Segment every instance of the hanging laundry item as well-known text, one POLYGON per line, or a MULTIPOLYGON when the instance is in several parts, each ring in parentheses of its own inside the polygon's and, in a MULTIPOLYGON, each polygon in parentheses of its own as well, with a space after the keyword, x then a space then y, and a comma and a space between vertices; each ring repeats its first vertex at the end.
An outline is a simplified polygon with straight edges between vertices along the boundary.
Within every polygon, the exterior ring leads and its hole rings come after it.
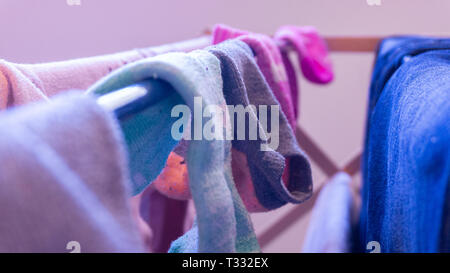
MULTIPOLYGON (((296 119, 294 115, 294 105, 289 88, 289 84, 283 66, 281 55, 277 47, 271 39, 263 35, 254 35, 248 41, 259 49, 258 53, 262 54, 262 56, 256 54, 259 65, 274 92, 275 96, 278 100, 292 128, 296 127, 296 119)), ((182 166, 177 169, 175 169, 169 164, 155 182, 155 187, 162 193, 173 198, 180 199, 189 198, 190 194, 185 191, 188 187, 184 186, 189 183, 187 179, 182 166), (182 177, 174 177, 177 175, 182 177)), ((232 161, 234 174, 237 185, 244 184, 240 182, 250 177, 245 161, 245 156, 241 155, 234 151, 232 161)), ((246 34, 248 32, 230 29, 227 27, 219 25, 214 28, 213 37, 213 44, 215 44, 231 38, 246 34)), ((247 208, 250 212, 265 211, 268 210, 257 202, 248 202, 250 199, 243 198, 247 208)), ((169 162, 183 161, 179 154, 175 153, 169 158, 169 162)), ((284 174, 285 181, 287 181, 289 172, 287 167, 284 174)), ((249 190, 254 191, 252 186, 250 185, 249 190)), ((244 195, 248 196, 252 193, 245 193, 244 195)))
POLYGON ((289 83, 283 64, 281 53, 273 39, 266 35, 250 33, 240 30, 236 30, 227 26, 221 25, 216 25, 213 30, 213 44, 217 44, 226 40, 236 38, 238 37, 252 48, 258 65, 267 82, 271 88, 282 109, 288 120, 292 130, 295 130, 297 124, 294 107, 298 102, 293 100, 293 96, 298 96, 295 94, 291 94, 289 83))
POLYGON ((141 59, 155 55, 151 48, 95 57, 85 58, 66 61, 38 64, 14 64, 0 59, 0 109, 15 105, 22 105, 34 101, 43 100, 47 100, 52 96, 61 92, 73 89, 85 90, 101 78, 116 69, 128 63, 141 59))
MULTIPOLYGON (((137 195, 130 198, 129 197, 129 201, 131 212, 133 219, 136 224, 140 234, 144 246, 145 252, 151 252, 149 253, 155 252, 154 248, 155 244, 155 241, 161 237, 165 238, 166 237, 159 234, 166 234, 162 233, 154 232, 153 228, 151 227, 143 216, 140 208, 142 203, 142 199, 143 195, 137 195), (155 233, 161 236, 154 236, 155 233)), ((148 212, 147 210, 143 212, 148 212)), ((164 208, 161 210, 164 211, 164 208)), ((160 214, 160 212, 157 213, 160 214)))
POLYGON ((317 201, 315 202, 302 250, 305 253, 346 253, 351 251, 351 247, 352 215, 354 202, 351 187, 351 178, 346 172, 339 172, 330 179, 323 187, 320 191, 317 201))
POLYGON ((359 251, 365 251, 367 243, 371 241, 379 242, 382 252, 429 252, 450 251, 450 217, 449 213, 450 141, 450 39, 433 39, 413 37, 395 37, 383 41, 379 48, 371 85, 365 147, 363 162, 363 199, 360 223, 359 251))
MULTIPOLYGON (((239 140, 235 131, 232 154, 238 153, 241 160, 233 163, 244 165, 233 169, 233 177, 240 180, 236 182, 238 190, 250 211, 262 210, 258 207, 250 207, 262 204, 264 210, 277 208, 287 203, 301 203, 310 197, 312 192, 312 181, 310 165, 307 158, 298 146, 296 139, 286 117, 283 112, 279 110, 279 116, 276 120, 279 124, 278 132, 270 132, 278 136, 272 136, 270 140, 279 139, 278 147, 274 150, 265 151, 261 150, 261 145, 264 141, 259 138, 255 140, 239 140), (285 163, 287 159, 290 163, 290 172, 288 176, 288 186, 285 186, 282 180, 282 176, 286 168, 285 163), (243 176, 235 172, 236 168, 241 170, 244 166, 251 177, 243 176)), ((221 62, 223 84, 223 93, 228 105, 245 107, 254 106, 256 111, 249 114, 249 124, 253 122, 261 127, 259 118, 262 114, 259 106, 271 108, 275 106, 279 108, 279 104, 265 80, 255 61, 250 47, 242 41, 236 40, 231 40, 206 49, 215 55, 221 62)), ((242 121, 234 119, 234 128, 239 128, 238 123, 242 121)), ((268 116, 268 123, 272 119, 268 116)), ((247 126, 247 131, 251 130, 247 126)))
MULTIPOLYGON (((248 32, 234 29, 221 25, 216 25, 213 32, 213 43, 218 43, 225 40, 243 35, 241 39, 250 45, 255 53, 258 64, 264 75, 288 120, 291 127, 295 131, 297 116, 297 89, 296 74, 286 53, 281 54, 279 48, 272 39, 264 35, 252 34, 248 36, 248 32), (283 66, 283 61, 289 70, 289 80, 283 66)), ((332 68, 327 53, 325 44, 312 27, 298 29, 294 27, 287 27, 280 35, 280 41, 292 42, 296 44, 302 59, 304 69, 309 69, 308 75, 313 75, 317 72, 323 74, 311 79, 324 83, 332 80, 332 68), (325 69, 316 69, 319 65, 325 69), (312 61, 318 64, 313 66, 312 61)), ((184 155, 182 146, 186 146, 183 140, 171 154, 164 169, 154 182, 155 187, 163 194, 176 199, 184 200, 189 198, 187 172, 184 165, 184 155)), ((251 176, 248 169, 245 155, 233 150, 232 168, 236 183, 247 209, 251 212, 261 212, 269 209, 257 201, 254 188, 251 182, 251 176)), ((287 160, 283 176, 285 187, 289 187, 289 160, 287 160)), ((270 208, 276 208, 276 204, 270 208)))
POLYGON ((151 252, 166 253, 169 249, 172 242, 181 236, 193 226, 195 215, 194 205, 192 200, 187 201, 173 200, 162 194, 151 185, 142 193, 136 197, 140 197, 139 208, 140 215, 147 224, 152 232, 152 236, 151 240, 148 244, 150 247, 151 252))
MULTIPOLYGON (((283 66, 282 56, 276 44, 270 37, 260 34, 251 34, 245 31, 235 29, 222 25, 216 25, 213 30, 213 45, 228 39, 239 37, 251 47, 254 53, 257 63, 280 105, 282 110, 286 116, 293 131, 296 127, 296 119, 294 111, 294 102, 289 88, 289 84, 286 73, 283 66)), ((254 198, 250 199, 254 191, 254 187, 250 180, 250 176, 248 168, 248 164, 244 155, 237 152, 233 152, 232 166, 235 179, 241 190, 249 190, 249 193, 240 191, 240 195, 248 197, 243 199, 250 212, 260 212, 267 211, 267 208, 254 198)), ((288 186, 287 181, 289 181, 289 160, 285 160, 286 167, 283 174, 283 181, 286 187, 288 186)))
MULTIPOLYGON (((73 89, 85 90, 103 77, 126 64, 142 59, 170 51, 180 49, 175 45, 169 45, 135 50, 119 53, 95 57, 84 58, 66 61, 30 65, 28 64, 14 64, 0 59, 0 110, 7 108, 41 100, 49 101, 54 95, 73 89)), ((192 216, 185 216, 180 213, 179 217, 172 217, 170 223, 163 221, 153 221, 152 224, 156 230, 163 231, 164 233, 153 232, 154 237, 162 238, 162 240, 170 241, 178 237, 179 233, 171 234, 165 231, 170 229, 165 224, 176 226, 184 226, 192 216), (157 227, 158 223, 163 226, 157 227)), ((186 202, 182 203, 173 201, 167 198, 154 198, 159 201, 147 199, 147 204, 152 207, 173 208, 177 207, 179 210, 187 206, 186 202)), ((133 216, 139 216, 136 220, 145 240, 152 245, 146 246, 156 252, 167 251, 168 247, 162 248, 156 246, 150 242, 148 226, 146 227, 140 216, 140 211, 134 211, 133 216)), ((131 207, 134 209, 140 209, 140 205, 136 204, 131 207)), ((147 214, 150 208, 141 208, 147 214)), ((160 214, 170 214, 161 209, 160 214)), ((134 196, 138 192, 132 192, 134 196)))
MULTIPOLYGON (((297 54, 300 67, 303 74, 309 81, 322 84, 331 82, 334 77, 331 59, 330 58, 325 40, 321 37, 315 27, 309 26, 301 27, 295 26, 281 26, 274 35, 274 39, 284 41, 291 45, 297 54)), ((284 49, 283 54, 288 53, 284 49)))
MULTIPOLYGON (((291 45, 298 57, 300 66, 305 77, 312 82, 316 83, 325 84, 331 82, 334 77, 332 65, 325 42, 314 27, 310 26, 301 27, 295 26, 283 26, 277 31, 272 39, 264 35, 251 33, 243 30, 235 29, 225 25, 217 24, 213 30, 213 43, 216 44, 228 39, 240 37, 251 46, 258 58, 258 64, 281 105, 284 105, 283 96, 287 96, 293 107, 293 111, 296 119, 298 119, 299 91, 298 93, 297 74, 289 57, 288 50, 284 47, 291 45), (286 93, 291 93, 289 97, 286 93), (241 36, 247 35, 245 38, 241 36)), ((287 106, 282 106, 287 116, 291 113, 287 106)))
MULTIPOLYGON (((135 118, 124 121, 122 126, 130 153, 132 157, 130 162, 133 181, 136 190, 142 189, 147 181, 153 180, 163 168, 169 154, 177 143, 172 134, 172 124, 176 121, 170 114, 176 105, 187 105, 193 114, 192 123, 194 138, 189 141, 186 162, 189 172, 190 188, 197 215, 195 227, 172 244, 171 252, 254 252, 260 250, 248 215, 235 187, 231 173, 230 156, 231 142, 224 137, 230 129, 230 124, 220 124, 216 118, 211 118, 209 121, 224 140, 208 140, 203 137, 195 137, 196 128, 195 121, 199 111, 195 103, 199 99, 200 105, 204 109, 216 106, 225 111, 227 107, 222 93, 223 87, 219 59, 206 51, 198 50, 188 54, 182 53, 171 53, 136 62, 114 72, 89 89, 89 93, 103 94, 141 81, 157 78, 171 85, 174 91, 161 101, 147 108, 135 118)), ((210 126, 207 120, 201 119, 201 127, 210 126)))
POLYGON ((68 252, 72 250, 84 252, 142 252, 143 248, 139 234, 132 219, 127 199, 129 195, 129 179, 126 167, 127 163, 119 128, 112 116, 101 108, 92 97, 70 92, 62 96, 58 96, 51 103, 39 103, 0 113, 0 127, 8 130, 0 130, 0 214, 2 218, 0 222, 0 252, 68 252))
MULTIPOLYGON (((224 25, 216 25, 213 30, 213 43, 218 43, 228 39, 239 37, 239 39, 247 43, 252 49, 254 53, 259 67, 263 73, 276 98, 279 102, 283 111, 286 115, 294 132, 297 125, 298 109, 297 111, 298 99, 298 91, 296 79, 297 76, 289 59, 286 52, 281 53, 276 43, 277 41, 265 35, 249 33, 249 32, 231 28, 224 25)), ((241 185, 240 192, 249 211, 253 212, 266 211, 267 207, 262 206, 259 202, 252 202, 252 200, 243 196, 252 196, 253 186, 249 178, 247 165, 244 156, 238 153, 233 153, 232 165, 237 185, 241 185)), ((286 33, 294 32, 290 36, 292 41, 298 44, 302 43, 302 34, 309 31, 297 31, 297 27, 286 27, 286 33)), ((286 159, 286 167, 284 171, 283 178, 285 186, 289 188, 290 174, 290 161, 286 159)), ((320 57, 312 53, 307 56, 311 59, 320 57)), ((309 52, 305 48, 301 53, 304 55, 309 52)), ((320 48, 324 43, 315 42, 320 43, 315 47, 320 48)), ((329 72, 332 76, 332 69, 330 64, 329 72)), ((314 34, 319 37, 317 33, 314 34)), ((326 46, 324 48, 326 53, 326 46)))

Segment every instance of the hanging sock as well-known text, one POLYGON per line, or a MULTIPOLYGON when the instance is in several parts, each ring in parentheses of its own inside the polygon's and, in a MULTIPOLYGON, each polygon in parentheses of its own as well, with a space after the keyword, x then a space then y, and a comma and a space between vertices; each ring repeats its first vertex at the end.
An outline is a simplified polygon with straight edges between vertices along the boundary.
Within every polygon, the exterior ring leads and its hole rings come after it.
MULTIPOLYGON (((283 64, 281 55, 278 49, 271 39, 262 35, 254 35, 247 41, 255 46, 259 53, 258 63, 270 85, 274 90, 275 97, 277 98, 289 122, 291 128, 295 128, 296 124, 296 119, 294 113, 294 103, 290 94, 288 82, 282 66, 283 64)), ((180 163, 177 166, 176 162, 183 162, 184 155, 182 146, 186 146, 185 142, 181 142, 175 151, 171 154, 165 168, 155 181, 154 185, 161 193, 175 199, 185 200, 190 197, 189 193, 186 186, 189 182, 187 176, 184 166, 180 163)), ((213 36, 213 44, 242 35, 246 35, 248 32, 233 29, 220 25, 214 27, 213 36)), ((245 156, 241 155, 237 152, 233 152, 233 170, 238 185, 243 185, 240 180, 250 176, 245 163, 245 156), (245 164, 238 164, 243 162, 245 164)), ((247 198, 243 197, 247 207, 251 212, 266 211, 267 209, 257 202, 248 202, 247 198)), ((287 181, 289 176, 288 167, 284 174, 284 180, 287 181)), ((252 185, 244 186, 253 192, 254 190, 252 185)), ((250 194, 240 192, 242 196, 250 196, 250 194)), ((244 187, 239 188, 244 189, 244 187)))
MULTIPOLYGON (((290 61, 285 53, 281 53, 275 41, 265 35, 251 34, 249 32, 235 29, 222 25, 215 25, 213 32, 213 44, 218 43, 225 40, 241 36, 240 38, 250 46, 255 54, 258 64, 289 122, 292 130, 295 130, 298 116, 298 92, 296 78, 296 74, 290 61)), ((187 144, 182 141, 171 154, 165 168, 155 181, 154 185, 161 193, 172 198, 176 199, 185 200, 191 196, 186 185, 189 183, 184 165, 185 145, 187 144)), ((232 170, 241 195, 247 208, 251 212, 267 211, 269 209, 259 203, 254 195, 255 190, 252 184, 247 183, 251 176, 249 173, 245 155, 241 154, 237 151, 233 150, 232 170)), ((286 39, 289 41, 293 40, 296 44, 303 43, 307 45, 302 47, 302 59, 307 64, 313 63, 311 60, 326 62, 328 55, 313 54, 318 50, 313 50, 321 47, 323 42, 314 30, 306 27, 304 31, 298 31, 293 27, 289 28, 290 34, 286 39), (312 44, 301 41, 308 37, 315 38, 312 44)), ((289 188, 288 182, 290 173, 289 168, 290 163, 287 159, 283 175, 283 179, 285 187, 289 188)), ((317 77, 325 83, 331 80, 333 77, 325 78, 317 77)), ((328 74, 332 74, 331 66, 324 65, 327 69, 328 74)), ((315 75, 313 72, 321 70, 316 69, 312 72, 306 72, 309 75, 315 75)), ((309 66, 305 65, 305 69, 307 68, 311 70, 309 66)), ((284 39, 283 36, 279 40, 284 39)), ((326 54, 326 46, 324 49, 326 54)))
POLYGON ((140 213, 140 217, 145 223, 144 228, 147 226, 151 230, 152 234, 151 240, 147 243, 151 252, 156 253, 165 253, 169 250, 171 243, 192 228, 195 216, 195 211, 192 199, 188 201, 174 200, 162 194, 151 185, 145 189, 145 191, 133 198, 139 198, 138 209, 140 213))
MULTIPOLYGON (((291 129, 295 132, 298 114, 297 105, 298 92, 295 73, 290 62, 287 57, 282 55, 275 41, 271 38, 265 35, 249 33, 250 32, 234 29, 224 25, 216 25, 213 30, 213 43, 219 43, 227 39, 237 38, 247 43, 253 50, 257 63, 280 105, 289 122, 291 129), (290 69, 286 72, 285 65, 290 69)), ((232 164, 237 183, 242 191, 240 192, 243 197, 249 211, 256 212, 267 211, 267 207, 265 207, 258 202, 254 202, 255 199, 246 198, 243 196, 251 196, 254 190, 253 185, 248 183, 248 169, 245 163, 245 156, 236 152, 233 156, 232 164)), ((286 165, 283 175, 284 186, 288 188, 293 186, 288 184, 291 179, 290 166, 291 162, 288 158, 285 163, 286 165)), ((295 181, 298 177, 293 179, 295 181)))
MULTIPOLYGON (((194 103, 199 97, 204 109, 210 106, 217 106, 227 110, 222 91, 223 86, 219 60, 207 51, 198 50, 190 53, 169 53, 131 64, 116 71, 93 86, 88 92, 100 94, 119 89, 144 80, 157 78, 171 85, 175 91, 163 100, 147 108, 140 114, 138 119, 130 119, 121 124, 131 154, 130 165, 135 192, 141 191, 161 172, 169 154, 177 143, 172 134, 172 125, 176 119, 170 116, 172 109, 178 104, 186 104, 195 116, 197 110, 194 103)), ((225 140, 212 140, 194 138, 188 142, 186 160, 189 176, 189 185, 197 216, 196 223, 190 231, 172 244, 171 252, 254 252, 260 250, 248 215, 236 189, 231 172, 231 142, 224 137, 230 129, 229 124, 222 125, 215 119, 211 119, 214 126, 225 140)), ((208 126, 208 121, 202 119, 201 128, 208 126)), ((195 132, 195 118, 192 118, 191 124, 195 132)))
MULTIPOLYGON (((325 41, 320 36, 318 32, 314 27, 308 26, 303 27, 295 26, 283 26, 275 33, 274 38, 278 44, 285 45, 294 45, 293 48, 298 57, 301 70, 305 78, 315 83, 324 84, 331 82, 333 80, 334 76, 332 65, 326 45, 325 41)), ((297 102, 294 106, 295 117, 298 119, 299 117, 298 105, 300 105, 299 97, 300 95, 298 88, 297 75, 295 68, 289 56, 289 50, 282 49, 281 52, 285 69, 287 74, 292 96, 294 101, 297 102)))
MULTIPOLYGON (((233 147, 239 144, 239 149, 232 149, 232 168, 237 187, 247 209, 251 212, 260 212, 275 209, 287 203, 299 203, 304 201, 311 195, 312 187, 311 171, 308 160, 298 146, 291 127, 285 118, 284 113, 280 112, 280 133, 278 137, 280 142, 275 151, 270 152, 273 156, 262 156, 258 142, 253 141, 241 142, 233 141, 233 147), (285 161, 293 165, 293 169, 287 168, 285 161), (284 185, 283 180, 287 182, 284 185)), ((253 55, 249 49, 245 50, 241 46, 236 46, 231 43, 224 47, 212 47, 210 50, 221 59, 223 69, 228 68, 228 74, 222 74, 223 78, 230 79, 224 82, 224 95, 229 98, 228 104, 235 105, 246 105, 251 104, 260 105, 280 105, 273 95, 264 78, 253 60, 253 55), (242 82, 235 87, 231 87, 237 80, 242 82), (237 77, 244 75, 253 75, 242 79, 237 77), (233 99, 232 95, 239 96, 233 99)), ((165 185, 172 184, 174 180, 169 181, 159 178, 166 178, 168 172, 173 171, 180 177, 180 172, 165 169, 155 182, 156 188, 164 192, 165 185)), ((172 188, 184 188, 183 183, 187 183, 184 179, 180 179, 177 186, 172 188)), ((279 88, 279 94, 283 93, 283 89, 279 88)), ((290 116, 295 119, 292 111, 290 116)), ((279 64, 283 63, 279 57, 279 64)), ((288 100, 284 100, 286 106, 288 100)), ((169 156, 168 162, 172 161, 169 156)), ((281 87, 288 87, 286 84, 281 87)))
MULTIPOLYGON (((296 120, 294 106, 296 103, 292 99, 286 74, 283 67, 282 57, 276 45, 272 39, 267 36, 259 34, 252 34, 246 31, 231 28, 227 26, 218 24, 213 28, 213 45, 226 40, 239 37, 250 46, 256 58, 257 63, 277 100, 288 121, 293 131, 296 127, 296 120)), ((233 171, 238 185, 241 190, 241 196, 245 196, 244 201, 250 212, 263 212, 269 210, 254 198, 250 198, 255 190, 253 183, 248 183, 250 176, 246 162, 245 155, 238 152, 234 152, 232 161, 233 171)), ((286 167, 283 174, 284 187, 288 187, 287 181, 289 180, 289 162, 287 159, 285 162, 286 167)))
POLYGON ((288 120, 293 131, 296 127, 296 120, 294 106, 298 103, 293 100, 286 72, 284 68, 281 53, 273 39, 265 35, 250 33, 241 30, 237 30, 221 24, 214 26, 212 37, 213 35, 213 44, 217 44, 229 39, 238 38, 248 44, 253 51, 258 65, 267 82, 271 88, 282 109, 288 120))
POLYGON ((296 26, 282 26, 274 35, 274 39, 285 41, 292 46, 294 50, 297 54, 302 73, 306 78, 312 82, 321 84, 331 82, 333 79, 333 72, 331 59, 330 59, 326 43, 315 28, 311 26, 300 27, 296 26))
MULTIPOLYGON (((288 203, 300 203, 311 197, 312 187, 312 180, 310 166, 307 158, 298 146, 296 139, 283 112, 279 110, 279 116, 276 120, 280 124, 277 132, 272 131, 270 141, 279 140, 273 150, 265 151, 261 150, 261 144, 267 143, 260 138, 255 139, 238 140, 236 131, 233 142, 232 157, 233 174, 240 194, 249 211, 265 211, 278 208, 288 203), (290 162, 288 186, 283 183, 282 176, 287 168, 285 164, 286 160, 290 162)), ((265 80, 255 61, 250 47, 241 40, 231 40, 208 48, 206 48, 221 60, 222 76, 224 81, 223 92, 228 105, 248 107, 250 105, 255 106, 255 111, 249 114, 249 124, 253 120, 259 127, 263 126, 258 119, 261 114, 260 106, 267 106, 269 110, 274 106, 279 108, 279 104, 265 80)), ((235 120, 234 128, 238 128, 237 121, 235 120)), ((271 121, 269 115, 267 123, 271 121)), ((250 130, 248 124, 246 130, 250 130)))

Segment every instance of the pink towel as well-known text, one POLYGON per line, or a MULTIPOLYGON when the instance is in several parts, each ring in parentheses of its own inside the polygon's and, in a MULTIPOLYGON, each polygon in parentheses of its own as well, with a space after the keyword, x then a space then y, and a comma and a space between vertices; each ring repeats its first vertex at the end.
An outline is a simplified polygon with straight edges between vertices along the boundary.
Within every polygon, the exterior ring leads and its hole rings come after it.
MULTIPOLYGON (((170 46, 140 49, 114 54, 71 60, 67 61, 38 64, 16 64, 0 59, 0 110, 40 100, 48 100, 53 96, 64 91, 74 89, 84 90, 112 71, 128 63, 173 50, 170 46)), ((149 229, 148 217, 142 220, 140 210, 147 215, 150 208, 161 208, 160 214, 171 215, 170 208, 187 206, 179 202, 165 198, 151 198, 141 205, 140 198, 146 196, 139 196, 130 199, 133 215, 148 249, 157 252, 167 252, 168 242, 165 247, 155 242, 151 242, 152 233, 149 229)), ((180 232, 178 230, 173 234, 166 232, 168 225, 184 227, 182 233, 186 232, 191 226, 185 225, 185 221, 191 221, 192 215, 186 216, 182 213, 177 213, 177 217, 172 217, 170 221, 159 215, 154 215, 154 219, 165 219, 152 221, 153 231, 153 238, 160 237, 169 242, 177 238, 180 232)))

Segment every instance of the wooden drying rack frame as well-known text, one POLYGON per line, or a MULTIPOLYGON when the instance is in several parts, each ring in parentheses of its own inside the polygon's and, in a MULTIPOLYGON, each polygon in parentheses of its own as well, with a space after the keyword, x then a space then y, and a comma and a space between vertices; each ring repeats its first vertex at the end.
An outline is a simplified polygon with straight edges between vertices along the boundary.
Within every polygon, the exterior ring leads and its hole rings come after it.
MULTIPOLYGON (((327 44, 329 51, 334 52, 375 52, 379 43, 384 37, 372 36, 323 36, 327 44)), ((207 37, 213 33, 210 29, 207 29, 202 33, 207 37)))
MULTIPOLYGON (((321 148, 306 132, 299 124, 295 132, 297 140, 299 144, 308 156, 326 175, 328 180, 336 173, 343 171, 354 177, 360 170, 361 152, 357 153, 348 163, 341 168, 334 162, 329 157, 321 148)), ((321 190, 326 182, 315 190, 311 198, 299 206, 294 207, 274 224, 265 230, 258 238, 259 243, 262 248, 266 246, 278 236, 285 231, 300 218, 313 208, 315 202, 321 190)), ((379 43, 384 38, 372 36, 325 36, 324 38, 330 52, 351 53, 358 52, 375 53, 379 43)), ((194 39, 153 48, 156 53, 161 52, 167 52, 168 47, 171 51, 176 50, 188 52, 192 50, 204 48, 211 45, 211 41, 210 30, 205 30, 204 36, 194 39)), ((290 50, 288 44, 284 50, 290 50)))
MULTIPOLYGON (((356 175, 360 170, 360 164, 363 152, 359 152, 341 168, 329 158, 325 152, 320 147, 306 132, 300 125, 297 125, 296 132, 296 137, 299 144, 312 161, 326 174, 328 181, 332 176, 341 171, 348 173, 352 177, 356 175)), ((265 230, 258 238, 259 243, 262 248, 266 246, 278 236, 285 231, 299 219, 312 209, 316 201, 321 190, 326 183, 326 180, 319 188, 315 190, 312 197, 300 206, 296 206, 282 217, 274 224, 265 230)), ((383 38, 370 36, 359 37, 353 36, 325 36, 324 38, 330 52, 353 53, 375 53, 379 43, 383 38)))

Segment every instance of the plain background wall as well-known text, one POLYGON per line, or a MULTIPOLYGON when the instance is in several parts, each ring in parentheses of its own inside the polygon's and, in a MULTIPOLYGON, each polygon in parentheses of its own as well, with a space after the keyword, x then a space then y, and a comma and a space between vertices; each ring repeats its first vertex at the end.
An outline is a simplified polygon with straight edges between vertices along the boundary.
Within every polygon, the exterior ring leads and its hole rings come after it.
MULTIPOLYGON (((0 58, 13 62, 28 63, 45 62, 110 53, 178 41, 195 37, 216 23, 225 23, 235 27, 270 34, 283 24, 315 25, 323 35, 369 35, 418 34, 450 36, 450 0, 382 0, 381 6, 369 6, 365 0, 191 0, 81 0, 81 6, 69 6, 65 0, 0 0, 0 58)), ((357 53, 332 53, 336 76, 334 83, 324 86, 317 86, 300 79, 301 95, 301 117, 299 122, 336 163, 341 166, 361 149, 364 128, 367 92, 373 60, 373 54, 357 53)), ((300 252, 309 217, 308 213, 262 250, 269 252, 300 252)), ((259 235, 293 207, 289 205, 274 212, 252 215, 256 230, 259 235)), ((327 177, 314 166, 315 189, 324 181, 327 177)))

